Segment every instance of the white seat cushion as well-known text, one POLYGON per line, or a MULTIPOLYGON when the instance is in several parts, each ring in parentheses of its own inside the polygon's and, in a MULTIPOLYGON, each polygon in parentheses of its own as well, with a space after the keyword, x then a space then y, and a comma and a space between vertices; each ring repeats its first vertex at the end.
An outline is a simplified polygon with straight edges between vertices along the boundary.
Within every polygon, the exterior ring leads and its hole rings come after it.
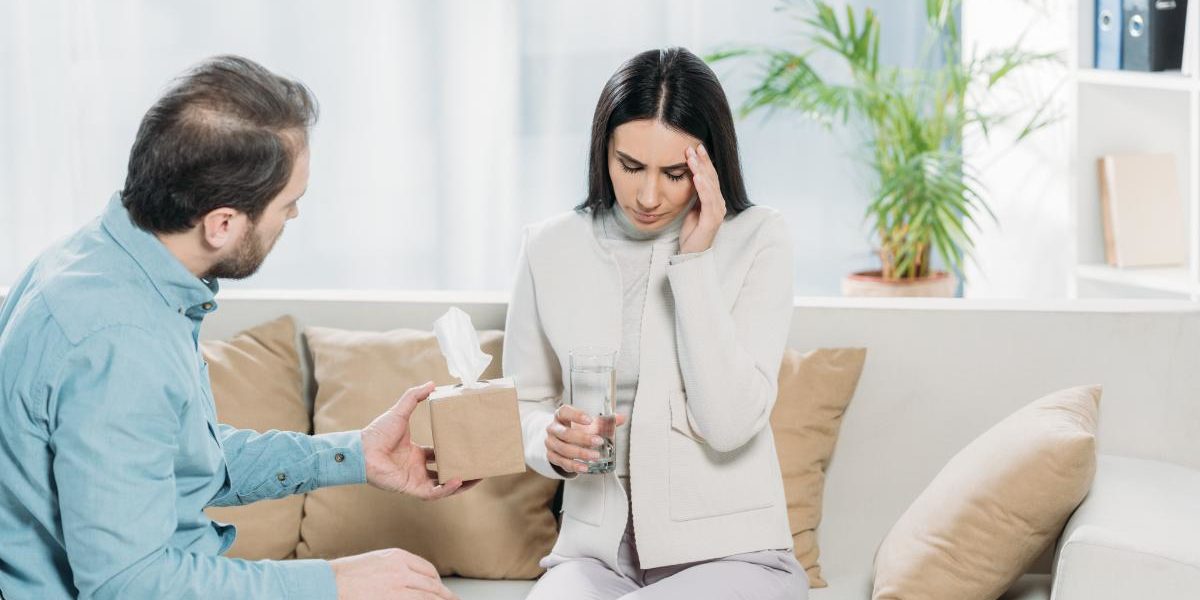
MULTIPOLYGON (((443 579, 444 583, 463 600, 524 600, 533 587, 535 581, 495 581, 449 577, 443 579)), ((829 581, 830 587, 812 590, 808 600, 869 600, 871 593, 871 580, 870 573, 862 573, 855 576, 841 576, 835 571, 829 581)), ((1030 574, 1022 577, 1000 600, 1050 600, 1050 575, 1030 574)))
POLYGON ((1056 568, 1054 598, 1058 600, 1099 600, 1141 598, 1200 598, 1200 504, 1200 471, 1158 461, 1101 455, 1098 471, 1090 494, 1069 522, 1062 538, 1056 568))
POLYGON ((442 580, 462 600, 524 600, 532 589, 535 581, 484 580, 449 577, 442 580))
MULTIPOLYGON (((829 587, 811 590, 809 596, 809 600, 869 600, 872 592, 871 572, 865 572, 850 576, 828 569, 823 572, 827 575, 829 587)), ((1051 600, 1051 580, 1049 574, 1025 574, 999 600, 1051 600)))

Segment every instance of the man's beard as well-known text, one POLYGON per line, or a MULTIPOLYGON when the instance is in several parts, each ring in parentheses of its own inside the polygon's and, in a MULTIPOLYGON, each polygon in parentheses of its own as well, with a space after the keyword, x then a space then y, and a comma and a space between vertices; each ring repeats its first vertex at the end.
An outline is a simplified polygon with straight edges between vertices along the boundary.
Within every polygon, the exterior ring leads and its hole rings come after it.
POLYGON ((227 279, 238 280, 247 278, 254 274, 259 269, 270 251, 283 232, 283 227, 275 238, 268 243, 259 232, 256 223, 246 234, 235 250, 233 255, 222 260, 213 266, 203 279, 227 279))

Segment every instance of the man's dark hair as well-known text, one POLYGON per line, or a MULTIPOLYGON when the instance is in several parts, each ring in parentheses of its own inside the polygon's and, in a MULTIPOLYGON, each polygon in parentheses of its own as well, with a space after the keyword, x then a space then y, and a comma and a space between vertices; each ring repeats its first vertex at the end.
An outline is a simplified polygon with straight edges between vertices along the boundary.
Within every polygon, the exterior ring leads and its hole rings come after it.
POLYGON ((223 206, 237 210, 256 222, 272 199, 280 193, 290 178, 295 158, 307 145, 308 129, 316 122, 318 111, 315 97, 304 84, 276 75, 257 63, 238 56, 216 56, 201 63, 180 77, 145 114, 131 150, 122 200, 136 226, 155 233, 171 233, 189 230, 206 214, 223 206))
POLYGON ((622 124, 635 120, 658 119, 668 127, 691 135, 700 140, 708 152, 717 173, 728 214, 735 215, 752 206, 746 190, 739 160, 737 139, 732 113, 723 89, 715 73, 698 57, 686 49, 677 47, 643 52, 626 61, 604 86, 594 112, 589 157, 587 198, 576 210, 595 210, 614 206, 615 196, 608 170, 608 146, 613 131, 622 124))

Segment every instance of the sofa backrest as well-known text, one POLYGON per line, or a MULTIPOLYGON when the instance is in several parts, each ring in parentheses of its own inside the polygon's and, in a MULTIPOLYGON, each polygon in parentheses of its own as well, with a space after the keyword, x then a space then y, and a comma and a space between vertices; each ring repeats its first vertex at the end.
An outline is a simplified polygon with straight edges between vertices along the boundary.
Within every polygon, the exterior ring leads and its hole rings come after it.
POLYGON ((852 576, 869 570, 875 549, 895 521, 953 454, 1005 416, 1046 393, 1073 385, 1103 384, 1099 452, 1163 460, 1200 468, 1200 311, 1191 303, 1051 303, 943 301, 885 301, 823 300, 799 303, 793 318, 790 345, 799 349, 836 346, 863 346, 870 349, 858 390, 846 413, 825 491, 825 512, 819 535, 824 568, 833 579, 846 569, 852 576))
MULTIPOLYGON (((802 351, 819 347, 860 346, 870 349, 861 383, 845 417, 837 450, 829 471, 820 536, 823 566, 831 580, 867 573, 876 547, 891 525, 952 455, 1007 414, 1051 391, 1081 384, 1103 384, 1100 452, 1161 460, 1200 468, 1200 307, 1192 303, 1155 301, 1066 302, 1034 303, 1018 301, 798 299, 791 327, 790 346, 802 351)), ((293 314, 301 324, 372 330, 405 327, 427 329, 450 306, 459 306, 470 313, 478 330, 504 327, 505 294, 444 293, 436 294, 384 293, 377 294, 225 293, 219 300, 221 307, 206 323, 203 336, 217 339, 283 314, 293 314)))

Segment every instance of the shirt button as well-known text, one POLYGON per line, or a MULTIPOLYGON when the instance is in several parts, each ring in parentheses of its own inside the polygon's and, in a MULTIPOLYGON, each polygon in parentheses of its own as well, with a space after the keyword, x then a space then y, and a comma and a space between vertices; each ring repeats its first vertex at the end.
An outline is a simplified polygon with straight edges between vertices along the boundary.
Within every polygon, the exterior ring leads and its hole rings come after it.
POLYGON ((340 463, 342 463, 345 459, 345 457, 343 453, 335 453, 334 458, 335 462, 340 463))
POLYGON ((286 481, 287 477, 286 473, 281 472, 276 475, 278 481, 282 482, 286 481))
POLYGON ((213 308, 213 304, 208 302, 207 302, 203 304, 202 303, 202 308, 206 311, 211 311, 213 308))

